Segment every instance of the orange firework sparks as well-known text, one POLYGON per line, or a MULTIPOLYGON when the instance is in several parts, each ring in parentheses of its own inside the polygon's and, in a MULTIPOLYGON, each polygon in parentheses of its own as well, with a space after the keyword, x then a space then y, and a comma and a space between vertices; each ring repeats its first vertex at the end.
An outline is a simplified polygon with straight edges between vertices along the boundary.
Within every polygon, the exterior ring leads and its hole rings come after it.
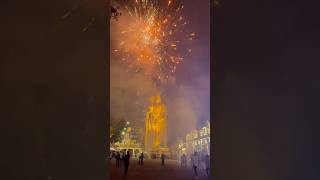
MULTIPOLYGON (((130 16, 132 20, 121 25, 121 36, 118 38, 121 39, 115 48, 121 60, 126 61, 130 65, 127 67, 135 68, 134 72, 142 72, 155 78, 161 80, 168 79, 170 75, 176 72, 177 65, 181 63, 183 59, 181 54, 185 54, 184 49, 185 51, 184 45, 186 41, 194 39, 195 33, 187 33, 185 32, 187 21, 186 22, 180 13, 184 6, 178 5, 174 5, 171 0, 167 1, 167 5, 163 4, 156 0, 134 0, 126 3, 124 6, 127 12, 130 16)), ((120 18, 119 23, 122 23, 120 18)), ((186 50, 187 53, 190 50, 186 50)))

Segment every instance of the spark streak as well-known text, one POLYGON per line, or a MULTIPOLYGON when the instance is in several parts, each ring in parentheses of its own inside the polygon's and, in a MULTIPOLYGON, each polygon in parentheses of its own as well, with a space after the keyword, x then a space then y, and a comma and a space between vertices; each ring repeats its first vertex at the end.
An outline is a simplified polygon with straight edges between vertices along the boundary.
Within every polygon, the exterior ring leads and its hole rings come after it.
POLYGON ((130 21, 128 22, 119 20, 119 24, 121 35, 117 38, 119 39, 114 51, 118 55, 121 60, 126 62, 130 68, 134 68, 133 71, 138 72, 142 72, 146 75, 150 76, 154 79, 165 81, 176 72, 177 67, 184 59, 182 56, 188 52, 192 52, 184 47, 186 42, 194 39, 195 33, 187 33, 186 30, 187 21, 181 21, 184 19, 181 12, 184 6, 174 3, 170 0, 165 5, 164 1, 156 0, 132 0, 127 2, 123 5, 126 11, 130 16, 130 21))

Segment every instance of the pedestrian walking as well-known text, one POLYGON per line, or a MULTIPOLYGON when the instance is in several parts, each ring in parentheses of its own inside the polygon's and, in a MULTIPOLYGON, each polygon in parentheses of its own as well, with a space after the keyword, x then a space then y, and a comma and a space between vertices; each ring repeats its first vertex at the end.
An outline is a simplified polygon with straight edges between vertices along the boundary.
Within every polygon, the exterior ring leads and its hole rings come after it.
POLYGON ((122 152, 121 155, 121 159, 120 164, 123 163, 124 165, 125 156, 125 152, 122 152))
POLYGON ((120 154, 121 153, 117 152, 116 157, 116 167, 120 167, 120 159, 121 161, 120 157, 120 154))
POLYGON ((211 178, 210 177, 210 158, 208 154, 205 156, 206 171, 207 177, 211 178))
POLYGON ((143 151, 140 156, 140 165, 143 165, 144 156, 143 151))
POLYGON ((200 160, 199 156, 197 152, 193 152, 195 153, 191 156, 191 163, 194 170, 195 176, 196 180, 197 179, 199 178, 197 168, 198 168, 200 164, 200 160))
POLYGON ((124 157, 124 174, 125 178, 127 175, 128 169, 130 162, 130 154, 128 150, 127 153, 124 157))
POLYGON ((165 155, 163 153, 161 154, 162 166, 164 166, 165 160, 165 155))
POLYGON ((141 165, 141 153, 138 158, 138 164, 141 165))
POLYGON ((206 162, 205 164, 206 157, 205 153, 201 153, 199 154, 200 160, 200 165, 201 171, 205 172, 203 173, 206 174, 206 162))
POLYGON ((122 152, 120 150, 119 155, 119 166, 121 166, 122 162, 122 152))
POLYGON ((185 154, 183 154, 182 157, 182 163, 184 167, 187 167, 187 158, 185 154))

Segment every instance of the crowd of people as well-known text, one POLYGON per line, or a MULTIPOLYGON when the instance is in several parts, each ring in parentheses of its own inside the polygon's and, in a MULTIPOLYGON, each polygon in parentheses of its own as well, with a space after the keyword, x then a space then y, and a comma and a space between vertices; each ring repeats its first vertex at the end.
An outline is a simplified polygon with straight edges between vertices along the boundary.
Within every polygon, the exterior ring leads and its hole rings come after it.
MULTIPOLYGON (((199 178, 199 170, 203 170, 207 176, 208 177, 210 177, 210 156, 207 154, 203 154, 196 152, 194 152, 194 153, 190 155, 190 165, 193 169, 195 176, 195 178, 199 178)), ((182 167, 187 167, 187 157, 184 153, 180 158, 180 162, 182 167)))
MULTIPOLYGON (((207 177, 210 177, 210 157, 207 153, 206 155, 201 153, 195 152, 194 153, 190 155, 190 166, 193 170, 196 179, 200 178, 199 177, 199 171, 203 171, 205 173, 207 177)), ((110 160, 115 159, 116 161, 116 167, 118 167, 118 168, 123 165, 124 169, 124 176, 127 176, 127 174, 130 162, 130 153, 128 150, 127 153, 121 152, 114 152, 110 154, 110 160)), ((187 163, 188 159, 186 155, 184 153, 180 158, 181 167, 183 167, 188 168, 187 163)), ((138 162, 139 165, 143 165, 144 157, 143 151, 138 157, 139 161, 138 162)), ((166 158, 165 154, 161 154, 160 159, 161 157, 161 163, 164 167, 166 158)))
POLYGON ((116 167, 120 167, 123 163, 124 171, 124 176, 127 176, 128 169, 130 164, 130 157, 131 159, 130 153, 128 150, 126 154, 123 152, 114 152, 110 154, 110 160, 112 160, 114 158, 116 161, 116 167))

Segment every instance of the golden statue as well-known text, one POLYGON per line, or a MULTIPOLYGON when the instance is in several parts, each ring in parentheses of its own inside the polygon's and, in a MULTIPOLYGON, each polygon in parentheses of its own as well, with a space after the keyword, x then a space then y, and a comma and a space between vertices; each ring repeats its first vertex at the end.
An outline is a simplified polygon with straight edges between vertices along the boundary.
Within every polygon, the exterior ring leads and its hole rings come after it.
POLYGON ((150 98, 151 104, 149 107, 149 111, 146 114, 146 119, 145 140, 145 149, 147 152, 156 151, 167 146, 166 131, 167 110, 165 105, 161 102, 161 98, 160 95, 156 95, 158 96, 153 96, 150 98))

